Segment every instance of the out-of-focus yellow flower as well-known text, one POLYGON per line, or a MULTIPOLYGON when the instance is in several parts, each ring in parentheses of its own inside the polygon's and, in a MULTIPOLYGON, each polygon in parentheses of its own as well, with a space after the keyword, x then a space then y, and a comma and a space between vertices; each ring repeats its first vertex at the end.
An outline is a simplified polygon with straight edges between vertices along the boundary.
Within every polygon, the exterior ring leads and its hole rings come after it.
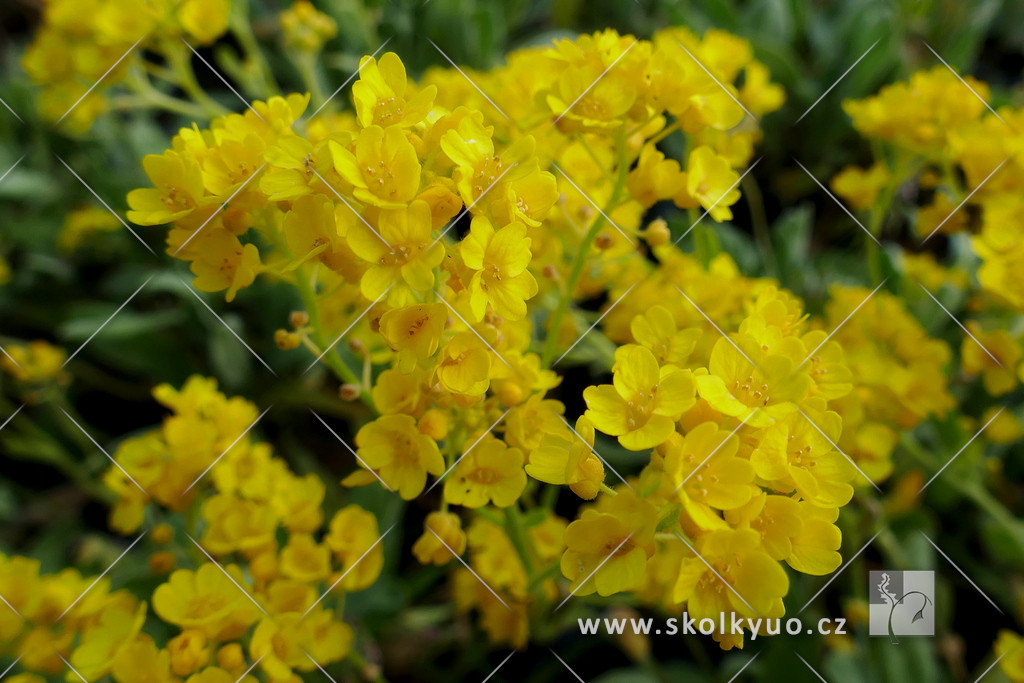
MULTIPOLYGON (((406 500, 410 500, 419 494, 425 486, 427 473, 439 476, 444 470, 444 461, 435 442, 416 428, 416 422, 412 417, 403 414, 382 416, 362 427, 356 435, 357 452, 364 467, 374 470, 389 488, 396 491, 406 500)), ((344 480, 345 485, 358 485, 376 481, 369 471, 362 471, 344 480)))
POLYGON ((968 334, 964 336, 961 349, 963 371, 973 375, 981 375, 984 388, 991 396, 1000 396, 1013 390, 1017 385, 1016 369, 1022 358, 1021 344, 1004 329, 985 331, 977 321, 967 321, 968 334))
POLYGON ((461 526, 461 521, 457 514, 449 512, 432 512, 427 517, 424 524, 424 532, 414 544, 412 550, 417 559, 423 564, 446 565, 456 556, 460 556, 466 551, 467 537, 461 526))
POLYGON ((324 43, 334 37, 337 33, 337 24, 331 17, 319 11, 307 0, 297 0, 287 9, 281 12, 278 18, 284 37, 285 45, 294 49, 309 52, 318 52, 322 47, 324 43))
POLYGON ((25 344, 12 344, 5 348, 6 353, 0 358, 0 366, 10 375, 19 381, 30 383, 53 381, 66 384, 68 377, 63 371, 63 366, 67 359, 66 353, 60 348, 42 340, 35 340, 25 344))
POLYGON ((831 180, 831 185, 836 194, 845 199, 855 210, 867 210, 873 207, 880 193, 892 180, 887 166, 881 162, 877 162, 867 169, 863 169, 853 166, 846 167, 831 180))

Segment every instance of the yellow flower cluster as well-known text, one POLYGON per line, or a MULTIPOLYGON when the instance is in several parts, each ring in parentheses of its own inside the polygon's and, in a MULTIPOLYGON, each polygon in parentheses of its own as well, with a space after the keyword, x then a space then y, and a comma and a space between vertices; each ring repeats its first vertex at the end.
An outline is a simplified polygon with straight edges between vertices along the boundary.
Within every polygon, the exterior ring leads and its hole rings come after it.
POLYGON ((43 6, 43 23, 22 58, 22 66, 33 81, 43 86, 39 101, 40 112, 49 121, 65 120, 71 129, 82 133, 109 106, 103 91, 128 78, 132 67, 140 63, 142 47, 179 55, 187 48, 179 40, 184 37, 193 45, 210 44, 227 30, 231 0, 147 0, 143 2, 128 0, 48 0, 43 6))
MULTIPOLYGON (((1021 336, 1007 332, 1006 313, 1024 310, 1024 288, 1019 273, 1024 263, 1024 223, 1019 218, 1022 211, 1021 189, 1024 185, 1024 166, 1016 151, 1024 141, 1018 130, 1024 121, 1024 109, 1008 106, 992 112, 984 105, 990 94, 987 85, 967 75, 962 83, 947 67, 941 66, 913 74, 908 82, 887 86, 873 97, 843 103, 859 133, 880 144, 875 162, 868 170, 849 166, 832 179, 833 189, 856 209, 869 211, 881 221, 900 185, 915 181, 924 200, 915 209, 914 229, 923 242, 935 235, 969 234, 970 247, 981 260, 976 276, 985 296, 972 307, 989 313, 987 321, 968 323, 962 346, 962 368, 969 374, 982 376, 985 389, 995 397, 1013 390, 1024 373, 1021 336)), ((962 273, 946 271, 927 255, 909 255, 905 272, 932 292, 946 284, 964 288, 969 284, 962 273)))
MULTIPOLYGON (((105 643, 104 657, 91 656, 99 676, 112 670, 119 683, 137 680, 119 675, 119 668, 156 670, 154 681, 177 681, 186 676, 189 683, 235 681, 257 661, 269 681, 294 681, 294 675, 347 657, 353 638, 352 629, 321 601, 365 588, 377 579, 384 562, 375 515, 353 504, 339 510, 324 528, 324 484, 316 475, 296 476, 266 443, 253 440, 248 430, 258 417, 255 406, 239 398, 228 398, 216 390, 215 381, 194 376, 179 390, 163 384, 153 395, 172 412, 158 429, 125 440, 113 455, 117 466, 109 468, 104 482, 118 497, 111 514, 111 526, 123 533, 136 532, 148 512, 155 519, 175 511, 177 521, 196 510, 203 533, 188 547, 198 567, 174 571, 152 594, 151 608, 159 618, 180 630, 161 648, 140 632, 146 606, 129 605, 122 614, 94 624, 94 638, 105 643)), ((177 557, 165 551, 152 555, 151 566, 158 571, 171 571, 177 557)), ((155 542, 164 542, 171 529, 162 523, 152 533, 155 542)), ((71 663, 87 660, 82 645, 71 653, 71 663)))
MULTIPOLYGON (((168 151, 143 160, 153 186, 130 193, 131 221, 170 225, 168 252, 190 262, 197 288, 235 295, 261 275, 290 283, 305 305, 276 336, 281 348, 308 347, 339 377, 342 397, 363 400, 373 415, 353 437, 359 466, 343 484, 381 486, 408 500, 438 489, 440 499, 412 550, 421 563, 447 564, 466 554, 471 571, 455 570, 454 595, 459 610, 475 610, 493 640, 521 647, 566 586, 572 595, 632 593, 652 605, 716 618, 722 611, 780 616, 789 583, 784 564, 804 573, 826 574, 840 565, 838 511, 867 480, 856 471, 862 462, 872 478, 885 477, 896 431, 949 407, 940 369, 950 351, 927 337, 895 298, 879 296, 866 328, 844 320, 871 292, 837 289, 824 320, 806 315, 803 302, 771 280, 745 278, 725 254, 699 259, 680 251, 663 219, 644 224, 648 209, 660 202, 727 221, 759 133, 752 117, 779 108, 783 97, 745 41, 717 30, 699 37, 674 27, 642 42, 610 30, 511 53, 505 66, 484 73, 435 68, 413 84, 396 54, 364 59, 352 90, 353 112, 302 117, 309 97, 292 94, 178 133, 168 151), (586 413, 570 424, 564 403, 546 395, 562 380, 553 368, 579 344, 611 366, 612 382, 585 389, 586 413), (594 441, 598 430, 644 456, 641 474, 610 486, 594 441), (551 512, 560 485, 589 501, 571 523, 551 512), (658 145, 674 133, 686 139, 685 160, 670 159, 658 145), (600 319, 572 304, 590 299, 606 301, 600 319), (881 446, 858 436, 873 429, 889 437, 881 446), (895 361, 888 347, 910 335, 895 361), (878 379, 899 369, 900 383, 878 379), (880 344, 870 326, 887 327, 880 344)), ((255 507, 237 522, 243 529, 259 520, 255 507)), ((723 648, 742 644, 742 635, 722 638, 723 648)))
POLYGON ((984 105, 989 95, 988 85, 967 75, 963 82, 945 66, 913 74, 908 82, 887 86, 873 97, 843 103, 857 130, 868 139, 881 142, 880 156, 870 169, 847 168, 833 180, 833 188, 857 209, 872 209, 886 193, 891 197, 896 186, 916 177, 926 201, 916 212, 915 230, 923 240, 934 233, 951 234, 970 230, 973 249, 984 261, 977 275, 984 290, 1004 304, 1024 310, 1024 289, 1017 274, 1024 260, 1024 226, 1017 217, 1021 213, 1020 193, 1024 170, 1016 152, 1022 141, 1019 124, 1024 120, 1024 110, 1007 106, 993 112, 984 105))

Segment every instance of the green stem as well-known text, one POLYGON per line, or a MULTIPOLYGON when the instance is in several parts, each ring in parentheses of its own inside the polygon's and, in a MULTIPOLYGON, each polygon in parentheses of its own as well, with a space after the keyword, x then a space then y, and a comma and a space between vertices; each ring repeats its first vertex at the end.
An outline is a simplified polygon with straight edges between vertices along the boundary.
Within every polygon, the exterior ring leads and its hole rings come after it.
POLYGON ((522 561, 528 577, 534 577, 534 564, 524 526, 522 516, 517 503, 513 503, 512 505, 504 509, 504 525, 506 532, 522 561))
POLYGON ((198 105, 203 109, 207 116, 211 118, 229 113, 231 111, 213 99, 199 84, 192 66, 192 52, 185 44, 167 43, 163 45, 162 51, 165 56, 172 71, 176 77, 176 84, 198 105))
MULTIPOLYGON (((330 343, 325 336, 322 325, 317 297, 314 288, 312 275, 307 268, 300 268, 296 273, 295 284, 301 295, 305 309, 309 316, 310 336, 319 349, 326 349, 330 343)), ((360 398, 370 410, 376 411, 370 391, 370 387, 364 385, 355 371, 348 367, 335 348, 331 348, 322 358, 341 382, 360 386, 360 398)))
POLYGON ((618 175, 611 195, 605 207, 596 218, 577 249, 563 295, 559 300, 555 310, 552 315, 541 357, 541 367, 548 367, 554 355, 561 326, 564 317, 572 301, 573 294, 583 273, 592 243, 606 223, 605 215, 617 206, 624 189, 629 170, 626 148, 626 140, 621 131, 616 142, 618 160, 617 167, 618 175))
POLYGON ((749 174, 742 179, 743 194, 746 198, 747 204, 750 209, 755 241, 761 254, 766 274, 770 277, 774 278, 778 276, 778 266, 772 246, 769 226, 762 194, 756 180, 749 174))

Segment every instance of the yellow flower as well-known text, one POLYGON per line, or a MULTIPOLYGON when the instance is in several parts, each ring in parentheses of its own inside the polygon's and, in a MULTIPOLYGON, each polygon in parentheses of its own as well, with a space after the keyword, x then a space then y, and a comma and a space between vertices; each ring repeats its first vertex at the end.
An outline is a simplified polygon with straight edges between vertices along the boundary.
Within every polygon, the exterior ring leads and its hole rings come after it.
POLYGON ((373 514, 356 505, 349 505, 337 512, 332 519, 324 541, 341 565, 344 578, 337 586, 343 590, 355 591, 365 588, 373 583, 380 574, 384 561, 382 544, 378 542, 380 538, 377 520, 373 514))
POLYGON ((175 683, 179 680, 170 672, 170 655, 168 651, 157 648, 150 636, 142 635, 125 644, 116 657, 113 667, 113 676, 117 683, 175 683))
POLYGON ((201 631, 193 630, 187 630, 168 641, 167 650, 170 654, 171 670, 178 676, 188 676, 203 667, 209 662, 211 654, 210 644, 207 638, 201 631))
POLYGON ((652 542, 657 519, 655 509, 649 502, 637 498, 626 492, 621 491, 612 501, 613 508, 606 511, 589 509, 567 527, 564 538, 567 548, 560 561, 561 573, 572 582, 570 591, 581 596, 596 592, 602 596, 640 588, 645 580, 648 547, 652 542))
POLYGON ((96 680, 110 672, 120 654, 141 631, 146 615, 146 603, 135 606, 129 604, 113 606, 105 610, 100 616, 97 624, 84 633, 81 642, 72 653, 70 660, 73 666, 85 677, 90 680, 96 680))
POLYGON ((353 639, 352 629, 343 622, 335 620, 333 612, 317 608, 306 616, 295 611, 262 619, 254 630, 249 646, 250 657, 260 662, 260 666, 272 681, 293 681, 293 671, 308 672, 344 658, 350 650, 353 639))
POLYGON ((525 317, 527 311, 526 300, 532 298, 539 290, 534 276, 526 270, 532 256, 530 249, 531 240, 527 235, 526 226, 520 223, 512 223, 496 231, 486 217, 478 216, 473 219, 470 232, 459 246, 459 252, 464 262, 474 273, 469 284, 471 309, 477 321, 483 319, 488 304, 497 316, 511 320, 519 320, 525 317))
POLYGON ((698 539, 695 549, 699 556, 683 559, 673 593, 674 602, 686 602, 688 614, 695 619, 712 618, 717 622, 720 614, 735 612, 747 617, 781 616, 783 612, 782 598, 788 590, 789 584, 786 572, 761 546, 759 533, 750 529, 724 529, 709 532, 698 539))
MULTIPOLYGON (((427 474, 440 475, 444 470, 444 461, 435 442, 417 429, 415 419, 407 414, 382 416, 362 427, 356 435, 357 452, 365 467, 375 470, 386 485, 399 493, 403 499, 410 500, 418 495, 425 486, 427 474)), ((359 483, 369 483, 365 477, 360 477, 359 483)))
POLYGON ((539 446, 530 453, 530 461, 526 466, 526 471, 531 477, 552 485, 568 485, 575 494, 586 500, 591 500, 596 497, 604 480, 604 465, 593 449, 593 445, 595 434, 593 426, 587 416, 580 416, 577 420, 574 434, 569 432, 566 437, 561 433, 544 433, 539 446))
POLYGON ((832 444, 838 441, 842 428, 842 419, 836 412, 810 411, 807 416, 794 412, 764 429, 759 443, 750 456, 750 461, 757 475, 777 490, 787 492, 795 489, 801 498, 821 507, 837 507, 847 504, 853 495, 852 480, 857 473, 846 457, 835 450, 832 444))
POLYGON ((199 164, 193 157, 169 150, 160 155, 148 155, 141 161, 148 177, 155 187, 131 190, 126 198, 131 209, 127 214, 128 220, 139 225, 154 225, 171 222, 188 215, 204 202, 203 178, 199 164))
POLYGON ((641 151, 637 165, 627 176, 626 187, 632 196, 645 207, 650 207, 658 201, 672 198, 686 187, 687 175, 681 171, 679 162, 673 159, 666 159, 664 154, 649 142, 641 151))
POLYGON ((516 448, 509 448, 504 441, 488 435, 473 443, 447 478, 444 487, 444 496, 450 503, 476 508, 491 502, 498 507, 507 507, 514 504, 525 488, 527 479, 523 466, 523 452, 516 448))
POLYGON ((324 579, 330 571, 330 552, 327 547, 317 544, 310 534, 292 534, 286 546, 280 552, 280 570, 285 576, 309 583, 315 583, 324 579))
POLYGON ((1024 682, 1024 638, 1008 629, 1003 629, 999 631, 995 646, 995 651, 1000 663, 1000 667, 1006 676, 1015 683, 1024 682))
POLYGON ((289 8, 281 12, 278 18, 283 33, 286 46, 305 52, 318 52, 325 42, 337 34, 337 23, 329 16, 316 10, 312 3, 307 0, 298 0, 289 8))
POLYGON ((738 456, 739 437, 711 422, 704 422, 692 429, 680 440, 670 441, 665 447, 664 468, 677 495, 698 523, 700 514, 715 514, 705 510, 705 506, 719 510, 729 510, 746 504, 757 489, 753 486, 754 469, 748 461, 738 456))
POLYGON ((352 86, 352 93, 359 124, 365 127, 373 125, 411 127, 421 122, 432 108, 437 89, 435 85, 429 85, 408 97, 410 89, 407 82, 406 71, 401 59, 394 52, 387 52, 378 61, 371 57, 365 57, 361 60, 359 70, 360 78, 352 86))
POLYGON ((696 401, 693 373, 670 366, 659 368, 654 355, 647 348, 637 345, 626 345, 616 349, 613 370, 613 385, 590 386, 583 392, 588 408, 586 415, 594 426, 607 434, 619 437, 619 442, 628 449, 638 451, 653 447, 665 441, 673 431, 675 420, 696 401))
POLYGON ((188 35, 198 44, 207 44, 212 42, 227 30, 231 7, 230 0, 183 0, 178 8, 178 18, 188 35))
POLYGON ((420 563, 425 564, 445 565, 454 559, 453 553, 460 556, 466 551, 467 537, 461 526, 461 521, 457 514, 449 512, 432 512, 427 517, 424 523, 424 532, 413 545, 412 551, 420 563))
POLYGON ((253 243, 242 245, 236 236, 225 230, 210 227, 195 240, 198 255, 191 265, 191 270, 195 275, 194 284, 197 289, 207 292, 227 291, 225 298, 228 302, 232 301, 239 290, 251 285, 262 268, 258 249, 253 243))
POLYGON ((236 566, 230 566, 225 569, 234 576, 235 583, 214 563, 204 563, 195 571, 183 569, 174 572, 167 582, 157 587, 153 594, 152 603, 154 610, 164 621, 186 628, 195 629, 212 638, 216 638, 228 627, 239 626, 246 627, 255 621, 256 609, 235 582, 242 584, 243 580, 241 572, 236 566))
POLYGON ((710 147, 700 146, 690 153, 686 174, 686 188, 675 196, 675 202, 681 208, 690 208, 701 205, 715 221, 726 221, 732 219, 731 205, 736 203, 741 195, 737 187, 740 176, 731 167, 727 159, 715 153, 710 147))
POLYGON ((388 303, 394 307, 408 304, 413 292, 422 293, 430 291, 434 283, 434 270, 444 257, 444 245, 431 237, 432 227, 430 209, 426 202, 417 200, 405 208, 381 210, 377 230, 361 223, 354 224, 347 232, 348 245, 357 256, 370 264, 360 283, 361 292, 367 299, 376 300, 389 291, 388 303))
POLYGON ((412 200, 418 192, 420 186, 421 166, 415 149, 400 126, 383 127, 372 125, 363 129, 356 139, 353 152, 332 140, 329 145, 337 172, 354 187, 353 194, 360 202, 385 208, 400 208, 412 200))
POLYGON ((390 347, 397 352, 397 367, 400 372, 408 373, 417 363, 433 356, 437 350, 448 319, 448 311, 446 305, 441 302, 431 304, 415 304, 387 311, 380 319, 379 330, 390 347))
POLYGON ((436 380, 445 390, 455 394, 467 396, 478 396, 486 392, 489 382, 489 375, 492 363, 489 350, 485 344, 471 332, 463 332, 456 335, 442 348, 435 371, 436 380))
POLYGON ((879 194, 891 181, 889 170, 885 164, 877 162, 866 170, 851 166, 844 169, 831 180, 832 189, 841 197, 847 200, 852 207, 857 210, 867 210, 873 207, 879 194))
POLYGON ((981 375, 986 392, 993 396, 1000 396, 1013 390, 1017 384, 1016 369, 1022 358, 1021 344, 1005 330, 1001 329, 988 332, 984 331, 976 321, 967 321, 968 332, 963 339, 961 349, 963 370, 970 374, 981 375))
POLYGON ((708 366, 709 374, 696 377, 697 391, 715 410, 757 427, 767 426, 773 420, 795 411, 797 403, 806 396, 812 384, 810 377, 798 367, 803 346, 793 337, 785 338, 767 354, 750 334, 732 334, 732 344, 727 338, 719 338, 713 346, 708 366))
POLYGON ((661 366, 670 364, 683 367, 694 349, 701 334, 700 328, 690 328, 679 330, 674 316, 670 310, 663 306, 655 305, 633 319, 630 324, 630 330, 635 342, 651 351, 661 366))
POLYGON ((60 348, 42 340, 35 340, 25 344, 13 344, 5 348, 6 354, 0 357, 0 367, 9 374, 19 381, 29 383, 53 381, 64 384, 67 380, 67 376, 63 371, 63 366, 67 359, 66 353, 60 348))

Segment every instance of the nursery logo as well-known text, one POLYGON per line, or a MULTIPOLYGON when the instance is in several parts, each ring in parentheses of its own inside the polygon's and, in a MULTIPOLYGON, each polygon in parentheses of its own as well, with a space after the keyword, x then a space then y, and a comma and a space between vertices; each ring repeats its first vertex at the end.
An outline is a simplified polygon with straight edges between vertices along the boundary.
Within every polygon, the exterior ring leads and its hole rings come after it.
POLYGON ((888 635, 893 644, 899 644, 898 636, 934 636, 934 571, 870 571, 869 582, 869 635, 874 636, 888 635))

